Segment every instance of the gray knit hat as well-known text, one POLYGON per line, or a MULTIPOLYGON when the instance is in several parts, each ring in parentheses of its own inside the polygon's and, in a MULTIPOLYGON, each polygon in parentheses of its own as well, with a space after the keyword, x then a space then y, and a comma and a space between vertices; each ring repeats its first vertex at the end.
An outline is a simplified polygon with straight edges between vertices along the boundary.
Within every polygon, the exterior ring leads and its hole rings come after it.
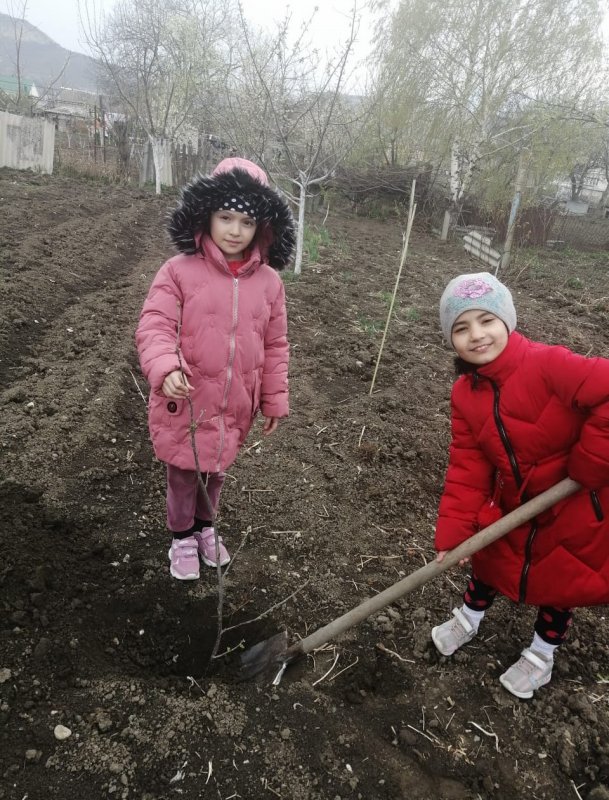
POLYGON ((511 293, 506 286, 491 274, 486 272, 461 275, 451 280, 444 291, 440 301, 440 321, 443 334, 447 341, 451 343, 451 334, 454 323, 462 313, 470 310, 477 309, 490 312, 503 321, 510 333, 515 329, 517 322, 517 317, 511 293))

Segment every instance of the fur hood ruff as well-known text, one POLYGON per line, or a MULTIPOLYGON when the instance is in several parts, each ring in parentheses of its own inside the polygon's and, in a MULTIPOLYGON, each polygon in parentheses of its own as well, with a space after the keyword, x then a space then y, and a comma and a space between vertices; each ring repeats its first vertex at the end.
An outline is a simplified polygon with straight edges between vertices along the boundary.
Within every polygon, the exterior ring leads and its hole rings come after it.
POLYGON ((295 245, 295 229, 292 213, 286 200, 276 191, 269 186, 265 173, 252 162, 239 158, 230 158, 221 162, 210 176, 198 175, 181 190, 179 204, 169 213, 168 230, 171 240, 180 252, 191 255, 201 251, 201 234, 209 232, 211 214, 220 208, 228 196, 255 198, 258 213, 256 238, 263 260, 277 270, 283 269, 289 261, 295 245))

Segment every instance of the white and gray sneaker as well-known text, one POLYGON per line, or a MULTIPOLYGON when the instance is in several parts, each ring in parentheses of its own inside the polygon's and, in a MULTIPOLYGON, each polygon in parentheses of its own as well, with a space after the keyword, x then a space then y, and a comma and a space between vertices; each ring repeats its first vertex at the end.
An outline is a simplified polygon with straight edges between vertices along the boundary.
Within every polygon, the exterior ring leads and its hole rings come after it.
POLYGON ((525 648, 522 652, 520 659, 498 678, 502 685, 515 696, 521 699, 531 699, 536 690, 545 685, 551 680, 553 663, 553 659, 547 659, 542 655, 533 651, 529 648, 525 648))
POLYGON ((454 617, 442 624, 433 628, 431 632, 431 636, 435 646, 442 655, 449 656, 474 638, 477 632, 460 609, 455 607, 452 612, 454 617))

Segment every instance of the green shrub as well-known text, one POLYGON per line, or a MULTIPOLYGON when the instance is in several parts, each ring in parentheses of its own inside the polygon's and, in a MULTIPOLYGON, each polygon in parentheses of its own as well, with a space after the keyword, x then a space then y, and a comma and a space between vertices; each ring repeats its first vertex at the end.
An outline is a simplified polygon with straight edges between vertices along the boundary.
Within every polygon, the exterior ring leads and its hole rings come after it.
POLYGON ((303 250, 306 261, 311 264, 318 263, 320 255, 320 247, 329 245, 330 241, 329 233, 325 227, 319 226, 320 227, 305 224, 303 250))

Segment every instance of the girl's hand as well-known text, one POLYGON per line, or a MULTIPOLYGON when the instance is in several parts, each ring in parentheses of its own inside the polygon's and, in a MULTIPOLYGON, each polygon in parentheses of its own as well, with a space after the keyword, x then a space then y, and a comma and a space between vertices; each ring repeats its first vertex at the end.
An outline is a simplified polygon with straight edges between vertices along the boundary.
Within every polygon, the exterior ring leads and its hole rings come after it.
POLYGON ((162 385, 162 392, 167 397, 175 399, 182 399, 188 396, 190 391, 194 389, 188 382, 187 378, 181 370, 175 370, 167 375, 162 385))
MULTIPOLYGON (((445 550, 443 551, 438 551, 436 559, 438 563, 442 562, 445 556, 449 551, 445 550)), ((459 561, 459 566, 464 566, 471 561, 469 557, 465 557, 459 561)))
POLYGON ((262 431, 264 435, 269 435, 273 433, 277 429, 278 425, 279 419, 275 417, 265 417, 265 419, 263 427, 263 431, 262 431))

